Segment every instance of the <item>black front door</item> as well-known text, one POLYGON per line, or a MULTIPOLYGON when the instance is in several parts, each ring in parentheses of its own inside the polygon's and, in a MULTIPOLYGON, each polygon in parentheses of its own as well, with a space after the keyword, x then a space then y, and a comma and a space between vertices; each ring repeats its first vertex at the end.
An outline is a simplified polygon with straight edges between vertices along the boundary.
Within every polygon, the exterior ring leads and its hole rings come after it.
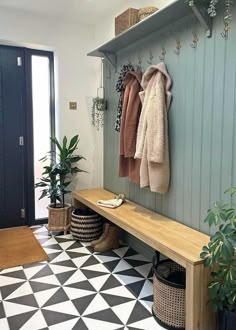
POLYGON ((15 47, 10 47, 0 46, 0 228, 4 228, 20 226, 26 224, 25 211, 26 207, 25 184, 25 150, 24 146, 25 142, 25 118, 26 114, 25 99, 25 80, 24 57, 24 49, 15 47))

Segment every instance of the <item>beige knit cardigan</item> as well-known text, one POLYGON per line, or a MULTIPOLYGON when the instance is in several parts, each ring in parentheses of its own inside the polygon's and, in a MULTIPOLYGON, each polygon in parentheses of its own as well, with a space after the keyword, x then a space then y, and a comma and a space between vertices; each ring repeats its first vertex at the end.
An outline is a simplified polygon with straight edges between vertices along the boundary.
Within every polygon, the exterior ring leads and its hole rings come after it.
POLYGON ((152 65, 144 74, 141 84, 144 91, 139 93, 142 101, 142 109, 138 129, 135 158, 141 158, 140 175, 140 186, 141 188, 149 186, 152 192, 165 193, 168 191, 170 178, 169 154, 168 137, 168 120, 167 116, 171 101, 171 95, 170 91, 171 83, 171 79, 163 61, 157 65, 152 65))

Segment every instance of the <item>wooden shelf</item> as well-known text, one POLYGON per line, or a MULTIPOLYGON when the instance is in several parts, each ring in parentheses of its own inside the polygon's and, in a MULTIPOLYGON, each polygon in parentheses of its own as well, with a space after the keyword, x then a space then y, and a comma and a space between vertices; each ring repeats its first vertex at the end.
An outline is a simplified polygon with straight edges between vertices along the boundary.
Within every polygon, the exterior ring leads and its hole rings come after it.
POLYGON ((141 39, 173 23, 186 16, 190 15, 192 11, 206 30, 206 34, 209 38, 211 35, 211 25, 206 18, 199 9, 195 5, 191 7, 189 5, 185 0, 177 0, 172 3, 162 8, 153 14, 113 39, 97 48, 89 53, 88 52, 88 56, 100 57, 104 57, 116 68, 116 53, 120 50, 137 41, 137 39, 141 39))

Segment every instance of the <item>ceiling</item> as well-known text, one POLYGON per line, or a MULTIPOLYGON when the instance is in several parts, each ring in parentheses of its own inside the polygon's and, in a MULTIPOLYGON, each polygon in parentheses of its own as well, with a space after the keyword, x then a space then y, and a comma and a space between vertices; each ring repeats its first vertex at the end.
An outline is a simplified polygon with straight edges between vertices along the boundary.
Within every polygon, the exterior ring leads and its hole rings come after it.
MULTIPOLYGON (((89 23, 94 23, 98 22, 101 18, 111 13, 115 12, 117 8, 121 7, 127 3, 127 0, 38 0, 0 0, 0 6, 6 8, 19 10, 31 13, 36 13, 74 22, 79 21, 89 23)), ((135 4, 135 1, 132 2, 135 4)))

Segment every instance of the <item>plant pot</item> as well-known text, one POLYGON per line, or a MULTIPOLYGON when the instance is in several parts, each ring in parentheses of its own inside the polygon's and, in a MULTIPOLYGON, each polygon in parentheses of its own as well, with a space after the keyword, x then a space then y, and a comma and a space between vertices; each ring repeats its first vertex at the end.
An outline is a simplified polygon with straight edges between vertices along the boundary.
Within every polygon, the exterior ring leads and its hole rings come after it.
POLYGON ((226 309, 223 309, 225 310, 219 312, 219 330, 235 330, 236 328, 236 313, 234 312, 232 312, 226 309))
POLYGON ((71 207, 69 204, 65 204, 65 206, 61 208, 59 204, 57 208, 53 207, 53 204, 49 204, 47 208, 48 208, 48 231, 58 231, 62 230, 64 231, 64 235, 66 235, 68 230, 70 226, 71 211, 71 207))
POLYGON ((98 239, 101 235, 102 234, 103 222, 102 217, 98 214, 91 210, 87 208, 85 209, 77 209, 72 212, 71 221, 71 233, 72 235, 76 240, 88 242, 98 239))

